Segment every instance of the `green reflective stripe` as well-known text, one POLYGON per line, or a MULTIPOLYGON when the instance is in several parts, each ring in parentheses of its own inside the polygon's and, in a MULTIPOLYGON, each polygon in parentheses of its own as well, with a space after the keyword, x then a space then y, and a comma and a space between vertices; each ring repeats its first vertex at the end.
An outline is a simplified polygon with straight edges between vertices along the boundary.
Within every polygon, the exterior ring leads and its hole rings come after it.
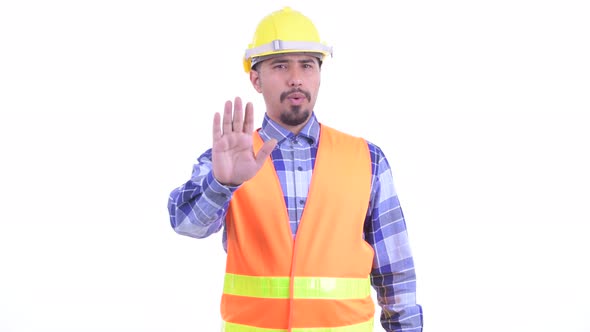
MULTIPOLYGON (((339 327, 301 328, 292 328, 291 331, 294 332, 373 332, 373 319, 370 320, 359 324, 357 324, 339 327)), ((246 325, 224 322, 223 321, 222 332, 286 332, 288 329, 274 329, 260 328, 246 325)))
POLYGON ((226 273, 224 284, 224 293, 226 294, 252 297, 271 298, 289 298, 289 277, 258 277, 239 275, 226 273))
MULTIPOLYGON (((301 299, 353 299, 364 298, 370 295, 370 283, 369 278, 341 278, 319 277, 295 277, 294 282, 293 297, 301 299)), ((225 274, 224 293, 226 294, 251 297, 268 298, 280 298, 285 299, 289 298, 289 277, 259 277, 230 274, 225 274)))
POLYGON ((360 279, 354 278, 339 278, 317 277, 296 277, 294 280, 294 298, 315 299, 351 299, 364 298, 370 295, 370 283, 369 278, 360 279))
POLYGON ((289 330, 285 329, 275 329, 259 328, 246 325, 236 324, 235 323, 223 322, 221 332, 285 332, 289 330))

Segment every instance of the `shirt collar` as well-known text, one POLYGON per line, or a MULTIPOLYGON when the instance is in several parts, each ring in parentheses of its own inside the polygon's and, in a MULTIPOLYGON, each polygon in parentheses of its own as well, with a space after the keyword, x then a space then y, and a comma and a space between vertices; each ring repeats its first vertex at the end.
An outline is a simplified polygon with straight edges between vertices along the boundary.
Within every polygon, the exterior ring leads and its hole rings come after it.
POLYGON ((292 139, 303 138, 307 140, 311 146, 317 145, 319 139, 320 127, 314 112, 313 111, 310 118, 297 136, 280 125, 265 114, 259 134, 263 139, 265 141, 269 139, 276 139, 279 145, 284 139, 292 139))

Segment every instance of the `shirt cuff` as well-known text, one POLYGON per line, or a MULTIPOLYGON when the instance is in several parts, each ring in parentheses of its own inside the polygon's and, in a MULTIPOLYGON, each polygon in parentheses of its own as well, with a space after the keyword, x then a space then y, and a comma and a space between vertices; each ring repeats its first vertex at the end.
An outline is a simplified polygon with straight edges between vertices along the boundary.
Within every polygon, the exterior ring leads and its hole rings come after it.
POLYGON ((203 192, 205 196, 214 202, 220 205, 230 200, 232 195, 239 187, 239 185, 237 186, 225 185, 221 183, 213 177, 213 172, 210 172, 205 178, 202 185, 203 187, 203 192))

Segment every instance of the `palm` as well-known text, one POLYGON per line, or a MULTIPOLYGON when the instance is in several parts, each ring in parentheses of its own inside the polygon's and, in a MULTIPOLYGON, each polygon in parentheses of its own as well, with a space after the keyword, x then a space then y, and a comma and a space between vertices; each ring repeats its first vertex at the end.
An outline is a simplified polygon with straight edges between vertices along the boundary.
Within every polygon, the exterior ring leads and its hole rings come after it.
POLYGON ((265 143, 256 156, 253 149, 252 133, 254 129, 253 124, 253 108, 251 103, 247 103, 245 113, 242 109, 242 104, 241 99, 237 97, 233 106, 233 118, 232 115, 232 105, 231 101, 226 101, 222 123, 218 113, 215 114, 213 126, 213 142, 212 151, 213 173, 216 179, 220 182, 227 185, 239 185, 253 177, 260 169, 277 142, 272 140, 265 143))

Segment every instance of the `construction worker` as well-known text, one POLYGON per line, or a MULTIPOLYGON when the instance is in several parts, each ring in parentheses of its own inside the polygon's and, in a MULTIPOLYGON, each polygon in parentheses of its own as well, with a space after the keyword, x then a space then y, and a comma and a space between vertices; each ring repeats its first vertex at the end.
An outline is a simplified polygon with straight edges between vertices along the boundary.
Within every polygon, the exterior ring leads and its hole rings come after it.
POLYGON ((255 90, 262 94, 266 107, 262 126, 255 130, 252 103, 243 104, 240 98, 226 102, 223 114, 214 113, 212 147, 202 154, 194 165, 191 179, 171 192, 168 204, 171 224, 176 233, 197 238, 204 238, 223 229, 223 247, 227 253, 226 272, 221 303, 222 330, 228 332, 277 332, 281 331, 320 332, 373 332, 375 307, 370 285, 375 289, 381 310, 381 323, 385 331, 422 331, 422 308, 416 301, 416 277, 404 218, 393 183, 391 169, 380 147, 361 138, 349 135, 318 122, 314 108, 319 89, 322 62, 331 55, 332 49, 321 42, 314 24, 300 12, 286 7, 263 17, 243 58, 245 69, 255 90))

